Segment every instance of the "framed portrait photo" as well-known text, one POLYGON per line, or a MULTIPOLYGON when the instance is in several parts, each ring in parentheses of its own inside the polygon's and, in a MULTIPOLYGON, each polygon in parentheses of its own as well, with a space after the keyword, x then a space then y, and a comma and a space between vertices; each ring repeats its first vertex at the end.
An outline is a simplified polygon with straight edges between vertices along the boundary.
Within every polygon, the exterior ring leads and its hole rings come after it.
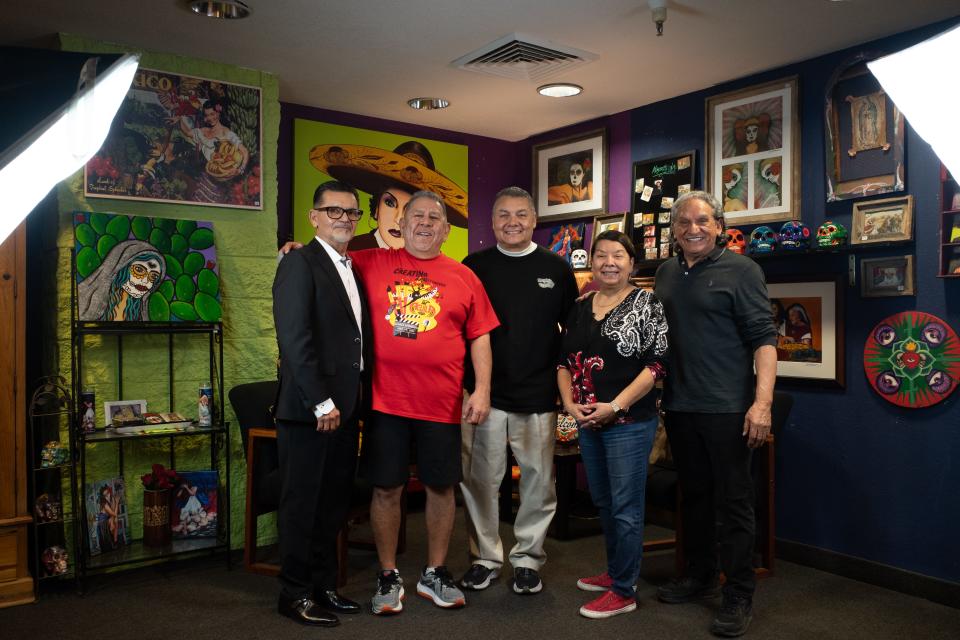
POLYGON ((604 211, 607 203, 607 156, 606 131, 602 129, 574 137, 533 146, 533 194, 539 218, 557 220, 585 217, 604 211))
POLYGON ((721 202, 728 225, 768 223, 800 218, 800 129, 798 113, 798 81, 795 75, 789 78, 711 97, 706 100, 706 124, 705 151, 707 158, 706 190, 714 194, 721 202))
POLYGON ((862 259, 860 272, 862 297, 875 297, 908 296, 916 295, 914 255, 909 255, 867 259, 862 259))
POLYGON ((771 311, 777 331, 777 378, 823 386, 843 388, 845 384, 844 352, 843 287, 839 276, 831 275, 816 276, 771 277, 767 286, 771 304, 771 311))
POLYGON ((913 198, 911 194, 900 197, 854 203, 850 244, 866 244, 886 242, 908 241, 912 239, 913 198))

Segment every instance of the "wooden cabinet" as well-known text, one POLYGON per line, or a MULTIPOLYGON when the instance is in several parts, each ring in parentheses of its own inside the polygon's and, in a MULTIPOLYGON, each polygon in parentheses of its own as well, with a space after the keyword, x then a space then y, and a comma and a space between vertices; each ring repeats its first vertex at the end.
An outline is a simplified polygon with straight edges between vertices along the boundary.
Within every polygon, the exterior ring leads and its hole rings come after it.
POLYGON ((25 278, 26 226, 22 223, 0 246, 0 360, 0 608, 34 601, 34 582, 28 571, 28 527, 32 520, 27 503, 28 490, 27 467, 30 457, 27 452, 26 422, 25 337, 25 278))
POLYGON ((941 195, 940 235, 939 277, 960 277, 960 186, 954 176, 949 173, 945 166, 941 165, 941 195))

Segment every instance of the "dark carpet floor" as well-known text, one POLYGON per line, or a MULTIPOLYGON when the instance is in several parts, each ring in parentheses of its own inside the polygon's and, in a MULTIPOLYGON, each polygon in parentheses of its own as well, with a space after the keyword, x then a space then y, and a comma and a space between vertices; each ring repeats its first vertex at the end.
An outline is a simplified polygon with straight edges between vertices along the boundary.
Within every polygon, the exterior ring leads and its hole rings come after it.
MULTIPOLYGON (((223 559, 204 558, 91 578, 83 597, 70 590, 44 594, 37 604, 0 610, 0 640, 58 638, 70 639, 164 640, 331 637, 344 638, 395 638, 457 640, 512 638, 519 640, 589 640, 593 637, 643 639, 711 638, 708 629, 717 602, 669 606, 656 601, 655 589, 672 575, 673 551, 662 551, 645 556, 638 592, 639 610, 600 622, 579 617, 578 608, 592 596, 575 588, 576 578, 603 570, 603 545, 599 535, 563 542, 547 539, 548 562, 543 571, 545 591, 533 596, 514 595, 503 577, 485 592, 467 592, 468 604, 463 610, 442 610, 415 595, 414 584, 425 554, 423 512, 411 514, 408 525, 408 550, 400 558, 400 570, 409 586, 404 613, 387 619, 365 614, 341 617, 342 623, 337 629, 309 629, 275 614, 277 586, 274 579, 250 574, 236 565, 228 572, 223 559)), ((755 601, 755 619, 746 637, 756 639, 894 639, 955 640, 960 637, 960 610, 779 560, 775 576, 760 581, 755 601)), ((376 557, 373 552, 350 550, 350 581, 340 592, 367 605, 375 585, 376 557)), ((463 515, 459 513, 448 565, 458 578, 467 567, 463 515)), ((502 526, 506 546, 512 544, 511 530, 502 526)))

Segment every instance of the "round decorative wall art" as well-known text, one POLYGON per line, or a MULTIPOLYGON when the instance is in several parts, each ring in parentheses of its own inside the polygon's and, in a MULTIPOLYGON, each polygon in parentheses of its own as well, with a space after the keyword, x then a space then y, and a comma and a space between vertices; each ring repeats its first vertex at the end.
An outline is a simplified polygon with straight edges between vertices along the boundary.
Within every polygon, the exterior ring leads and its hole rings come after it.
POLYGON ((947 398, 954 390, 960 380, 960 339, 950 326, 938 317, 923 312, 907 311, 886 318, 871 331, 864 348, 864 367, 869 383, 878 394, 891 403, 908 408, 920 408, 933 405, 947 398))

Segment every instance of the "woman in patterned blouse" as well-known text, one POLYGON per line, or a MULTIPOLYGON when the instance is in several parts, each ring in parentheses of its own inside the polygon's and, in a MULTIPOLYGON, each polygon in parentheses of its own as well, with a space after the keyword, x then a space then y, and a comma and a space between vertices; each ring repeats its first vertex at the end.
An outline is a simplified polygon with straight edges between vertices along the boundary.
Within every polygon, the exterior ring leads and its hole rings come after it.
POLYGON ((629 237, 618 231, 605 231, 597 237, 591 249, 593 279, 600 286, 596 294, 577 303, 571 311, 563 339, 557 380, 564 409, 578 421, 581 452, 593 502, 598 508, 605 536, 608 568, 600 575, 579 579, 577 586, 582 590, 604 592, 599 597, 580 608, 581 615, 590 618, 605 618, 636 609, 635 586, 639 573, 643 540, 644 498, 648 459, 658 423, 654 383, 663 376, 667 344, 667 326, 661 304, 651 292, 637 288, 628 281, 634 269, 635 250, 629 237))

